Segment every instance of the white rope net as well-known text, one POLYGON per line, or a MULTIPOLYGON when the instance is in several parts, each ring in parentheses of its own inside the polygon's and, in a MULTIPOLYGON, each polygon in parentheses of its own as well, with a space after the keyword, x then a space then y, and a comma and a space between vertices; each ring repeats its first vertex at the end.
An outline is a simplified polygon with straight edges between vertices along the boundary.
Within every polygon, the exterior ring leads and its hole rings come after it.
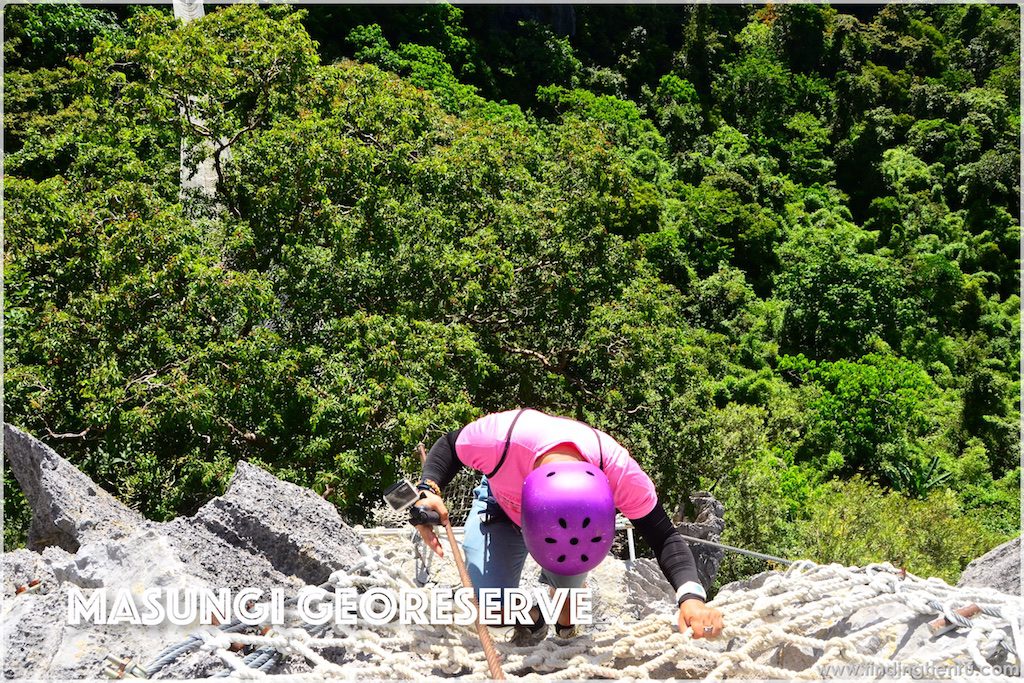
MULTIPOLYGON (((725 678, 772 679, 870 678, 896 679, 1019 680, 1023 600, 988 589, 955 588, 936 578, 922 579, 885 563, 858 568, 800 560, 783 573, 769 575, 756 589, 722 591, 709 605, 722 610, 726 626, 718 639, 693 639, 690 630, 679 633, 671 609, 638 620, 596 625, 570 641, 551 637, 532 647, 517 647, 496 637, 504 672, 512 680, 725 678), (906 657, 900 647, 912 632, 941 617, 949 621, 944 631, 906 657), (877 609, 878 619, 844 637, 828 637, 833 626, 866 608, 877 609), (969 619, 954 611, 970 606, 979 608, 969 619)), ((150 678, 159 678, 160 669, 191 648, 218 656, 226 667, 213 678, 293 680, 438 680, 459 676, 471 681, 488 679, 486 660, 473 626, 407 625, 396 623, 371 628, 333 623, 313 627, 297 620, 293 624, 256 635, 255 628, 229 624, 196 632, 191 641, 168 648, 144 670, 150 678)), ((334 587, 364 591, 372 587, 396 590, 415 586, 393 560, 363 544, 359 563, 333 574, 322 587, 325 601, 333 598, 334 587)))

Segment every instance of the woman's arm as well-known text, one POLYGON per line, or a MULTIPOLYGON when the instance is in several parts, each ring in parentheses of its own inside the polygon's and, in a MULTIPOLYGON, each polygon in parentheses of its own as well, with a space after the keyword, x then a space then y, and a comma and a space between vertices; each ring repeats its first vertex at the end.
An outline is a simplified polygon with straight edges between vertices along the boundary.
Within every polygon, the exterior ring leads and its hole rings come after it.
POLYGON ((632 521, 634 526, 654 551, 661 569, 675 591, 677 604, 695 598, 706 602, 707 596, 698 576, 694 559, 687 543, 675 529, 661 503, 657 502, 649 514, 632 521))
MULTIPOLYGON (((416 487, 422 491, 418 506, 435 510, 443 524, 448 522, 448 511, 441 497, 441 493, 464 465, 457 456, 455 445, 461 428, 444 435, 433 444, 424 461, 422 480, 416 487)), ((416 528, 424 541, 438 556, 443 556, 443 550, 431 525, 418 522, 414 516, 409 522, 417 524, 416 528)))
POLYGON ((433 481, 438 487, 438 494, 443 491, 456 475, 464 466, 457 455, 455 445, 462 427, 444 435, 436 441, 430 449, 423 465, 422 480, 433 481))
POLYGON ((658 502, 647 515, 632 522, 655 552, 661 569, 674 588, 679 611, 678 618, 678 627, 681 633, 688 627, 692 630, 692 638, 718 637, 723 628, 723 616, 720 611, 706 606, 706 593, 699 579, 693 556, 686 542, 671 523, 662 505, 658 502))

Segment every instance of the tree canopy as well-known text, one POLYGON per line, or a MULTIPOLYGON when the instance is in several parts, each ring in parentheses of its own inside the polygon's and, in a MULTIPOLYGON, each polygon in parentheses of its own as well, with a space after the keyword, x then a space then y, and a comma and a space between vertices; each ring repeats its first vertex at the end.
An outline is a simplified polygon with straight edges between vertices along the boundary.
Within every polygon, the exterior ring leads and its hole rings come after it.
MULTIPOLYGON (((5 10, 5 418, 42 437, 105 487, 153 519, 188 513, 223 488, 238 458, 321 492, 353 522, 365 522, 384 485, 416 467, 414 447, 489 411, 527 405, 587 421, 618 438, 651 474, 670 509, 690 490, 707 488, 727 504, 727 541, 769 553, 845 562, 892 559, 952 580, 971 557, 1019 532, 1019 7, 985 5, 889 5, 877 9, 788 5, 698 6, 336 6, 230 5, 183 26, 166 7, 96 9, 75 5, 12 5, 5 10), (217 175, 215 198, 182 194, 178 185, 181 142, 191 167, 212 155, 217 175), (863 511, 864 523, 853 530, 839 521, 863 511), (884 557, 884 538, 900 538, 892 558, 884 557)), ((10 472, 5 476, 5 541, 22 543, 29 517, 10 472)), ((722 581, 760 567, 751 558, 729 558, 722 581)))

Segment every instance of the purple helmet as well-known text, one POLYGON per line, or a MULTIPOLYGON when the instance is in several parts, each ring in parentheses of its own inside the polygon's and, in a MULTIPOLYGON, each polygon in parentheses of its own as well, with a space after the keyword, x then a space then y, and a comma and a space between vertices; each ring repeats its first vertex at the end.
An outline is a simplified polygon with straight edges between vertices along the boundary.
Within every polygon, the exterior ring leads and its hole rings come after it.
POLYGON ((615 508, 611 486, 605 474, 591 463, 578 461, 545 464, 532 471, 524 480, 522 498, 522 530, 526 548, 539 565, 550 572, 561 575, 581 574, 594 568, 602 561, 613 543, 615 526, 615 508))

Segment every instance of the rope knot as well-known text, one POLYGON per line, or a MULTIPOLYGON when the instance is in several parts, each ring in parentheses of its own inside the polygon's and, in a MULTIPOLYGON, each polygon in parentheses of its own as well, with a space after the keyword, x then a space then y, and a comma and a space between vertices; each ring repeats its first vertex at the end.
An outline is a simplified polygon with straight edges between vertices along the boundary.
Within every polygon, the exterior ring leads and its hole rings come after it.
POLYGON ((716 658, 720 668, 722 664, 726 664, 734 665, 750 659, 745 653, 738 651, 737 651, 718 654, 716 658))
POLYGON ((778 606, 770 596, 763 596, 758 598, 757 598, 751 608, 752 611, 762 616, 770 616, 774 614, 778 606))
POLYGON ((290 641, 305 643, 311 639, 311 634, 303 628, 293 628, 289 629, 283 629, 282 634, 290 641))
POLYGON ((221 631, 213 632, 205 630, 199 630, 198 634, 204 642, 199 649, 211 652, 215 652, 220 649, 228 650, 232 646, 232 642, 229 636, 221 631))
POLYGON ((846 656, 852 645, 841 637, 833 637, 825 642, 826 649, 831 648, 835 648, 840 656, 846 656))
POLYGON ((879 572, 872 579, 868 586, 877 593, 895 593, 899 590, 897 577, 891 574, 886 574, 879 572))
POLYGON ((988 632, 988 636, 983 645, 987 654, 991 655, 995 653, 997 649, 1002 648, 1010 651, 1007 646, 1009 639, 1006 633, 1000 629, 994 628, 988 632))

